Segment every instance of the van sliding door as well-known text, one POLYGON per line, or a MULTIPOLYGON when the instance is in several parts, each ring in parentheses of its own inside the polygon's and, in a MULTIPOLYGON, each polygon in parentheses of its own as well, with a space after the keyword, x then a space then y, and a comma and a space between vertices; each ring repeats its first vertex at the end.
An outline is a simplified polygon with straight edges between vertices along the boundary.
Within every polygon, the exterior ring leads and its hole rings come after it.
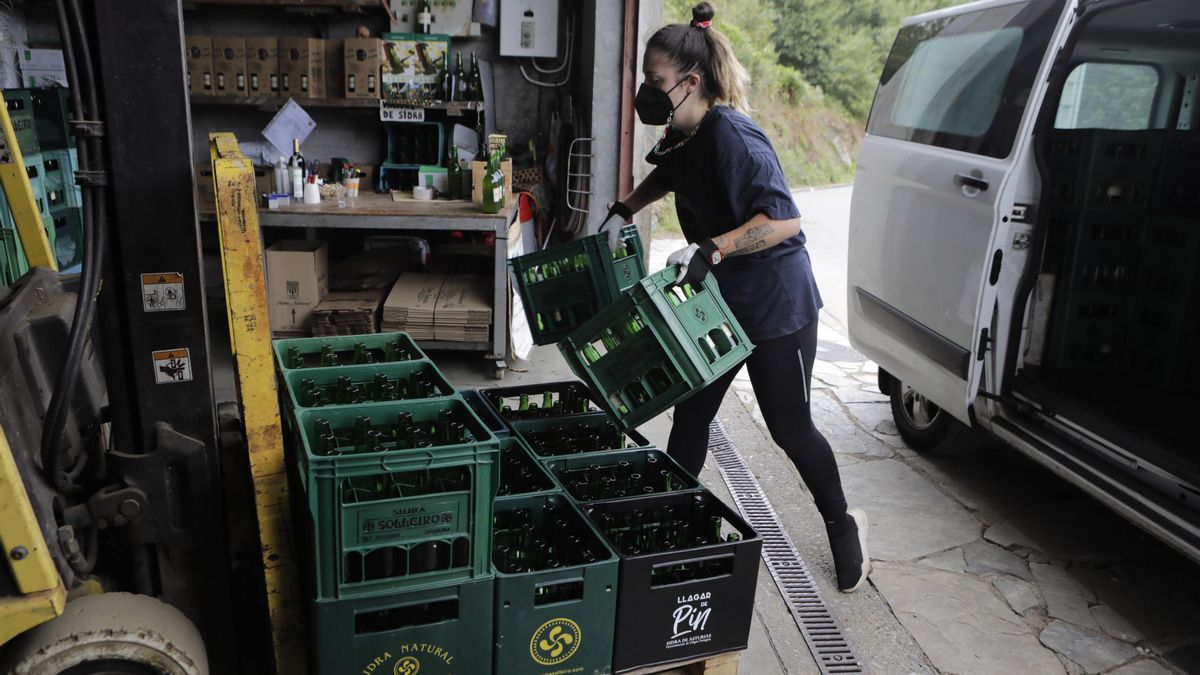
POLYGON ((1004 198, 1015 166, 1027 155, 1024 151, 1039 95, 1035 88, 1048 68, 1048 47, 1071 2, 1067 0, 988 1, 916 17, 900 30, 882 74, 859 158, 852 208, 849 242, 848 307, 851 338, 856 348, 964 423, 978 384, 983 329, 989 325, 994 297, 986 280, 990 271, 993 231, 1012 204, 1004 198))

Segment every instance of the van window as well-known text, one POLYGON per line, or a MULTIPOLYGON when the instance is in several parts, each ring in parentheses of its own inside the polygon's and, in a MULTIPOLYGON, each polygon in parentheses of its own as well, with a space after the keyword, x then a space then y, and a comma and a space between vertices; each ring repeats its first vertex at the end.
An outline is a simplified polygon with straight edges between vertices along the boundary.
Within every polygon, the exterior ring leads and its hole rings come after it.
POLYGON ((1159 71, 1152 66, 1139 64, 1101 63, 1083 63, 1074 68, 1065 82, 1057 114, 1055 128, 1062 129, 1144 130, 1152 127, 1152 114, 1160 82, 1159 71))
POLYGON ((868 133, 999 158, 1009 155, 1036 76, 1065 0, 1015 2, 992 8, 942 16, 901 28, 887 59, 868 124, 868 133))

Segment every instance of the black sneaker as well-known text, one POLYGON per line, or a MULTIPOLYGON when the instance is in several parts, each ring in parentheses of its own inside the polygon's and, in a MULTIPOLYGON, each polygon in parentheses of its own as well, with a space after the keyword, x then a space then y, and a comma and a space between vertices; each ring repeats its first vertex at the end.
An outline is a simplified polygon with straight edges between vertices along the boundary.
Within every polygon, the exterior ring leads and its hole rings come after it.
POLYGON ((871 565, 867 545, 869 526, 867 515, 861 509, 853 509, 848 511, 845 517, 833 524, 827 525, 828 534, 840 591, 847 593, 855 592, 865 584, 871 569, 871 565))

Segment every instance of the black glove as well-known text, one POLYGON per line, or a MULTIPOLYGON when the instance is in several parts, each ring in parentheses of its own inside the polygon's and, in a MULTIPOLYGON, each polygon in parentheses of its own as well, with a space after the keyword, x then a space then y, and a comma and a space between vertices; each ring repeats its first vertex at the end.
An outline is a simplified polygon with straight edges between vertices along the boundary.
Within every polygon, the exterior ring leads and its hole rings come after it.
POLYGON ((674 284, 678 285, 702 282, 708 275, 712 267, 721 262, 723 257, 720 251, 710 238, 699 243, 691 244, 684 248, 676 251, 668 257, 667 265, 680 265, 680 272, 674 284))
POLYGON ((626 224, 632 219, 633 213, 627 205, 620 201, 615 201, 609 206, 609 210, 604 222, 599 231, 606 232, 608 236, 609 251, 615 251, 620 248, 622 244, 621 237, 621 231, 626 224), (620 220, 616 222, 613 221, 614 216, 620 216, 620 220))

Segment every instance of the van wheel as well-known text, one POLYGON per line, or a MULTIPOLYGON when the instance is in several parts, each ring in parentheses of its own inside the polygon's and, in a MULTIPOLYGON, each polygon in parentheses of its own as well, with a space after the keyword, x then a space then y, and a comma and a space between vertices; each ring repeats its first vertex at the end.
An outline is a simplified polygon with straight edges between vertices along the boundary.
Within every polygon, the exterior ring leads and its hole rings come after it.
POLYGON ((934 403, 905 383, 892 378, 889 394, 892 412, 895 423, 901 436, 912 449, 920 451, 927 451, 938 447, 958 422, 934 403))
POLYGON ((22 675, 208 675, 209 671, 203 641, 195 626, 177 609, 150 596, 113 592, 79 598, 68 602, 62 615, 23 634, 13 643, 0 672, 22 675))

